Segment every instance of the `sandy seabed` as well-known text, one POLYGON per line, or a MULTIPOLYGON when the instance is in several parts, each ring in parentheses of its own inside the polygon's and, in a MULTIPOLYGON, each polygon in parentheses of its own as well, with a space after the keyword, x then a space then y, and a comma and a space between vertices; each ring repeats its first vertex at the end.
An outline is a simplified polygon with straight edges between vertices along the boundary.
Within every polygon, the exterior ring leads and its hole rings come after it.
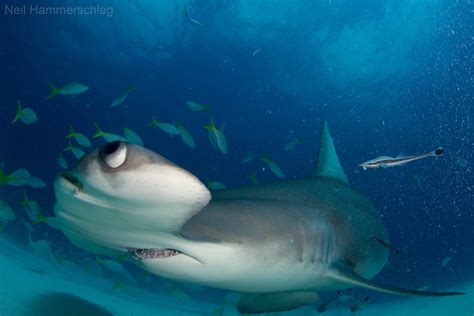
MULTIPOLYGON (((72 263, 61 266, 51 260, 43 258, 0 236, 0 316, 65 316, 64 308, 72 308, 77 314, 131 316, 166 315, 204 315, 215 316, 223 311, 223 315, 239 315, 233 304, 212 305, 193 300, 191 296, 187 298, 171 296, 136 288, 125 291, 111 290, 111 279, 87 273, 72 263), (58 300, 64 300, 64 295, 57 296, 58 292, 64 294, 69 299, 64 302, 68 307, 62 307, 58 300), (60 311, 54 315, 54 309, 60 311)), ((463 316, 474 316, 474 281, 457 285, 455 289, 442 289, 446 291, 465 291, 467 295, 442 298, 405 298, 389 303, 368 304, 354 314, 348 308, 336 307, 321 314, 317 313, 314 307, 306 307, 290 312, 277 314, 281 315, 326 315, 330 316, 363 315, 409 316, 413 315, 428 316, 444 315, 463 316)))

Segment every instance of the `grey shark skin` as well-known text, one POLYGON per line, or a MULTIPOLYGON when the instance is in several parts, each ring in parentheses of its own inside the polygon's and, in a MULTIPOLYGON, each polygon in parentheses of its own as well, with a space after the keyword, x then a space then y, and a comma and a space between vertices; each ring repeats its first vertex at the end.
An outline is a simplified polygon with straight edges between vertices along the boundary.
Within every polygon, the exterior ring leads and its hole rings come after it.
POLYGON ((176 280, 247 293, 237 304, 239 310, 246 313, 289 310, 307 304, 314 304, 317 297, 309 292, 343 289, 358 286, 395 294, 429 296, 443 296, 461 294, 456 292, 426 292, 393 287, 370 281, 387 262, 389 250, 376 241, 373 236, 388 241, 387 233, 373 204, 350 187, 339 161, 326 122, 322 131, 318 162, 313 175, 303 179, 279 181, 218 191, 212 198, 205 186, 196 177, 157 154, 139 146, 120 142, 109 143, 85 156, 75 168, 58 176, 55 182, 57 202, 55 211, 65 235, 76 245, 91 252, 111 255, 132 252, 139 256, 138 264, 151 273, 176 280))

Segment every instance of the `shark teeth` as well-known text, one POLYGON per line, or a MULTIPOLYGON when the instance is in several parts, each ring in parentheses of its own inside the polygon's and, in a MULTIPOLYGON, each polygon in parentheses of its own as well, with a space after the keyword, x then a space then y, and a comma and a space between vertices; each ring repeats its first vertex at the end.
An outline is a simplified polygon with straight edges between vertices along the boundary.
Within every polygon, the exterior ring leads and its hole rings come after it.
POLYGON ((149 259, 160 258, 165 258, 173 256, 175 256, 181 253, 177 250, 173 249, 143 249, 131 248, 127 248, 128 252, 134 255, 134 259, 139 260, 149 259))

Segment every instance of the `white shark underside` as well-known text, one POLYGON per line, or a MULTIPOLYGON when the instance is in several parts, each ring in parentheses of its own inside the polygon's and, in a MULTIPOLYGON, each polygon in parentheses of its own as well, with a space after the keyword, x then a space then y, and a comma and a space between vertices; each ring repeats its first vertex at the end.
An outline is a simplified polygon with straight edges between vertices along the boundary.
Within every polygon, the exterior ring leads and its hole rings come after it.
POLYGON ((377 235, 386 240, 387 234, 373 206, 364 198, 339 181, 326 178, 311 177, 304 179, 283 181, 222 191, 215 194, 211 203, 187 222, 179 234, 190 240, 210 243, 235 245, 240 251, 239 258, 233 258, 232 263, 242 266, 234 281, 224 287, 246 292, 267 292, 278 288, 283 291, 302 289, 316 289, 331 290, 349 287, 347 283, 335 283, 333 279, 325 277, 332 264, 337 263, 346 265, 359 275, 370 278, 379 272, 387 260, 388 250, 372 238, 377 235), (256 271, 260 277, 250 275, 252 271, 256 271), (259 279, 268 273, 266 281, 259 279), (239 283, 249 284, 238 288, 239 283), (294 275, 285 272, 292 270, 294 275), (251 268, 252 264, 260 269, 251 268))
POLYGON ((58 177, 54 185, 58 202, 55 210, 62 223, 62 229, 74 244, 90 251, 109 254, 137 249, 150 255, 160 253, 159 257, 142 257, 138 264, 152 273, 168 278, 247 293, 255 293, 243 297, 237 306, 241 312, 252 313, 287 310, 315 302, 317 296, 313 291, 344 289, 355 285, 396 294, 437 296, 460 294, 415 291, 376 284, 369 280, 381 270, 388 258, 388 250, 374 238, 388 241, 387 233, 374 206, 364 197, 350 188, 336 152, 326 123, 322 132, 318 162, 313 176, 297 180, 289 180, 225 190, 216 192, 210 202, 210 194, 202 183, 189 173, 156 154, 138 146, 117 142, 108 144, 84 157, 75 168, 58 177))

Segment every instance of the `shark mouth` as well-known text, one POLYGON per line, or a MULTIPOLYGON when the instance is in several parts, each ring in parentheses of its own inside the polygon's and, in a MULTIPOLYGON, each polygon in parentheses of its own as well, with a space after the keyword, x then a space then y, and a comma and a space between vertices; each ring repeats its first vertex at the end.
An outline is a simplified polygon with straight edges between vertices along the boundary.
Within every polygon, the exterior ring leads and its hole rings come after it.
POLYGON ((181 254, 181 252, 177 250, 173 249, 152 249, 154 248, 148 249, 127 248, 128 252, 134 255, 134 259, 139 260, 150 259, 161 258, 165 258, 175 256, 181 254))

